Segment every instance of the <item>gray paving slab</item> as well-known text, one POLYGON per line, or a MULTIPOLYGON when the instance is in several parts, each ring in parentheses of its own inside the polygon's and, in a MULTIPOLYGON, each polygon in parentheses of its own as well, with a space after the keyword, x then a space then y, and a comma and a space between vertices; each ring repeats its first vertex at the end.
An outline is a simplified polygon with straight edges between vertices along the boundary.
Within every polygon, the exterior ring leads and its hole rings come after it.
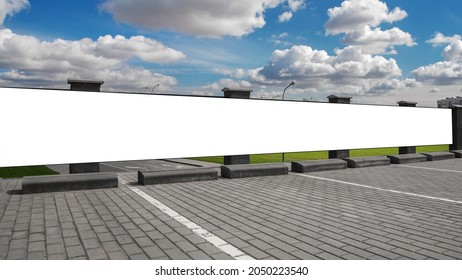
MULTIPOLYGON (((388 238, 383 238, 380 236, 375 235, 369 232, 371 231, 370 229, 363 234, 365 235, 369 235, 375 238, 380 241, 382 241, 385 245, 390 239, 388 238)), ((389 257, 394 255, 390 253, 391 254, 386 254, 388 255, 384 257, 389 257)), ((366 212, 365 210, 366 213, 373 214, 372 212, 368 211, 366 212)), ((386 247, 388 246, 384 245, 385 247, 390 248, 392 247, 386 247)), ((385 217, 387 215, 381 215, 385 217)), ((240 184, 243 182, 239 182, 240 184)), ((381 209, 379 210, 384 210, 382 209, 381 209)), ((403 218, 401 217, 400 217, 399 218, 403 218)), ((400 219, 396 219, 398 220, 400 219)), ((379 247, 378 249, 380 249, 379 247)))

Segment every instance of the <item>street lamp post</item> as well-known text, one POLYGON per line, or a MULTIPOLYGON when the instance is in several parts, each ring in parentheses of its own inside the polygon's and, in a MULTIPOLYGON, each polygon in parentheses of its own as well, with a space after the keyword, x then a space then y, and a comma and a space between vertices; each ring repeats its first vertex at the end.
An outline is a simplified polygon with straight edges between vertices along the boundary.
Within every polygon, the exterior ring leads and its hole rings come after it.
MULTIPOLYGON (((284 99, 286 90, 291 86, 294 86, 295 84, 294 80, 293 82, 292 80, 289 85, 283 90, 282 99, 283 101, 284 99)), ((286 161, 285 160, 285 154, 283 151, 282 156, 282 162, 286 161)))
POLYGON ((282 97, 282 100, 284 100, 285 93, 287 89, 291 86, 295 85, 295 82, 294 81, 290 81, 292 82, 284 89, 282 97))
POLYGON ((156 84, 156 85, 152 87, 151 94, 153 93, 155 88, 159 86, 160 86, 160 84, 156 84))
POLYGON ((151 95, 153 93, 155 88, 159 86, 160 86, 160 84, 156 84, 156 85, 151 88, 151 87, 146 86, 145 89, 149 89, 147 90, 151 89, 151 95))

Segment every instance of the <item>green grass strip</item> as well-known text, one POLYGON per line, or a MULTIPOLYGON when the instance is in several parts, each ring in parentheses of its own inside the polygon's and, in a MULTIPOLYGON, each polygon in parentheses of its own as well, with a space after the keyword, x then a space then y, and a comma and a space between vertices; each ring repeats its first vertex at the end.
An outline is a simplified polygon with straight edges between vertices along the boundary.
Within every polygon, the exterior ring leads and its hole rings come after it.
POLYGON ((6 167, 0 168, 0 178, 18 178, 26 176, 30 176, 49 175, 59 174, 59 173, 45 166, 23 166, 21 167, 6 167))
MULTIPOLYGON (((285 162, 299 161, 306 160, 311 160, 328 159, 328 151, 316 151, 314 152, 307 152, 285 153, 285 162)), ((394 155, 398 154, 398 147, 393 147, 391 148, 358 149, 350 151, 350 157, 379 156, 394 155)), ((282 162, 282 153, 274 153, 272 154, 265 154, 251 155, 250 158, 251 163, 263 163, 282 162)), ((435 145, 433 146, 422 146, 416 148, 417 153, 430 152, 449 151, 449 145, 435 145)), ((216 156, 214 157, 197 157, 191 159, 202 161, 223 164, 224 159, 223 156, 216 156)))

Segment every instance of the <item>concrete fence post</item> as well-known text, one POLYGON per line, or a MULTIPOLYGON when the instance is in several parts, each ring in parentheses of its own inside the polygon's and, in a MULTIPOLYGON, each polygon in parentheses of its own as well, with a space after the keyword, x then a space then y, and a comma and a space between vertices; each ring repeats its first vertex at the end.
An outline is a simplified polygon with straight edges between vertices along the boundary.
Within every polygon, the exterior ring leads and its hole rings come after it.
MULTIPOLYGON (((329 150, 328 153, 329 159, 339 159, 348 158, 350 155, 350 150, 329 150)), ((352 97, 351 97, 331 95, 327 97, 329 101, 329 103, 333 103, 350 104, 351 102, 352 97)))
MULTIPOLYGON (((222 89, 225 98, 249 99, 250 99, 250 93, 253 91, 248 89, 228 88, 226 87, 222 89)), ((246 164, 250 164, 250 155, 234 155, 230 156, 224 156, 224 165, 246 164)))
POLYGON ((451 146, 450 144, 450 150, 462 150, 462 105, 454 105, 451 107, 452 113, 452 122, 453 138, 453 142, 451 146))
MULTIPOLYGON (((82 80, 68 79, 68 84, 70 84, 70 90, 75 91, 85 91, 100 92, 101 85, 105 82, 102 81, 82 80)), ((100 165, 98 161, 94 163, 77 163, 69 165, 69 173, 73 174, 76 173, 85 173, 100 172, 100 165)))
MULTIPOLYGON (((416 146, 407 146, 403 147, 399 147, 399 154, 415 154, 416 152, 416 146)), ((415 102, 404 101, 400 101, 396 103, 401 107, 416 107, 417 103, 415 102)))

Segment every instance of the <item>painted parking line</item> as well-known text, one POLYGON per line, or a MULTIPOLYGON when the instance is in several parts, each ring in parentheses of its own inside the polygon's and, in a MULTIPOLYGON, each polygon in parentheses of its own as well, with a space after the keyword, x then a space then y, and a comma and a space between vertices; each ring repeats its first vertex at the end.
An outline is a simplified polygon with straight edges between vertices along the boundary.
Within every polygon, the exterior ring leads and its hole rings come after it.
POLYGON ((120 170, 132 172, 134 170, 127 169, 120 166, 115 165, 107 163, 101 163, 101 165, 105 165, 110 167, 115 168, 120 170))
POLYGON ((406 167, 410 168, 421 169, 437 171, 451 172, 456 173, 462 173, 462 171, 452 170, 446 169, 442 169, 426 167, 418 166, 403 165, 399 164, 401 165, 392 165, 395 167, 406 167))
POLYGON ((254 260, 254 258, 246 254, 240 250, 219 237, 210 232, 183 216, 178 213, 164 204, 138 188, 133 186, 129 186, 127 181, 119 177, 119 181, 128 188, 132 191, 137 194, 144 199, 170 217, 174 219, 181 224, 189 229, 197 235, 205 240, 234 259, 239 260, 254 260))
POLYGON ((385 189, 367 185, 354 183, 338 180, 327 178, 309 175, 296 173, 291 173, 295 175, 311 178, 314 179, 327 181, 354 186, 371 189, 376 190, 393 193, 407 195, 422 198, 435 200, 440 201, 453 203, 462 204, 462 201, 451 200, 449 199, 441 198, 430 196, 417 194, 408 192, 404 192, 395 190, 385 189))

